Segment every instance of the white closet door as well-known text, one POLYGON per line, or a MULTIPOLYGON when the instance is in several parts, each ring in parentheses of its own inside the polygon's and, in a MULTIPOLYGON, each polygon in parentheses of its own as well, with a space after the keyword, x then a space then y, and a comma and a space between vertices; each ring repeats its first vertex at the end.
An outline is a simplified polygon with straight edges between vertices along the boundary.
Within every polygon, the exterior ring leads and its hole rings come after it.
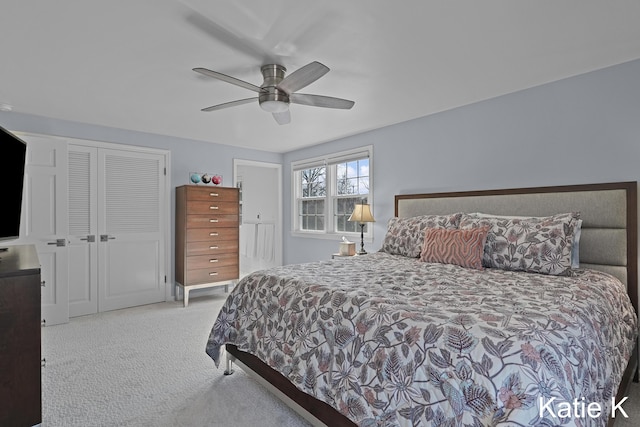
POLYGON ((166 212, 163 187, 165 166, 164 156, 150 153, 130 152, 101 148, 98 152, 98 255, 100 268, 98 273, 99 311, 104 311, 157 302, 165 301, 165 279, 166 275, 163 233, 166 212))
POLYGON ((68 239, 69 243, 69 316, 73 317, 96 313, 98 309, 98 297, 97 293, 98 271, 97 253, 98 249, 97 232, 97 148, 70 144, 68 148, 68 185, 69 229, 68 239))
POLYGON ((68 322, 69 316, 68 293, 68 274, 67 217, 67 141, 59 138, 28 135, 20 135, 27 143, 27 156, 25 168, 25 184, 21 236, 17 243, 35 245, 41 266, 41 276, 43 283, 41 291, 41 315, 46 325, 51 325, 68 322))

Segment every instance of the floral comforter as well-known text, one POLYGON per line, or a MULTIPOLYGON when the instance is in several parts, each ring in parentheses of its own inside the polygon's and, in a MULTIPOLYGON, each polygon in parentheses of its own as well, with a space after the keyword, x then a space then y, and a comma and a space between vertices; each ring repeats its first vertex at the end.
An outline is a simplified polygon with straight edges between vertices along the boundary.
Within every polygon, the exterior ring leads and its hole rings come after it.
POLYGON ((232 290, 212 329, 206 350, 218 366, 226 342, 253 354, 290 379, 300 389, 328 403, 360 426, 488 426, 551 425, 603 426, 618 403, 613 400, 637 336, 637 318, 623 285, 611 276, 592 270, 577 270, 573 278, 489 269, 478 271, 452 265, 424 263, 414 259, 380 252, 363 256, 275 268, 248 275, 232 290), (602 408, 598 416, 585 410, 591 402, 602 408))

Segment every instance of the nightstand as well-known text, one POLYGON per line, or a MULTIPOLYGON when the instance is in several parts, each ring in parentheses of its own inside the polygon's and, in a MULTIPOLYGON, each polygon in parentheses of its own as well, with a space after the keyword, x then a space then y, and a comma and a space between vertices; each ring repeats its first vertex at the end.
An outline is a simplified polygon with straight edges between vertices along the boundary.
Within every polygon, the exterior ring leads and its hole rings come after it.
POLYGON ((339 253, 334 253, 331 255, 331 259, 340 258, 347 258, 357 256, 359 255, 357 253, 353 255, 342 255, 339 253))

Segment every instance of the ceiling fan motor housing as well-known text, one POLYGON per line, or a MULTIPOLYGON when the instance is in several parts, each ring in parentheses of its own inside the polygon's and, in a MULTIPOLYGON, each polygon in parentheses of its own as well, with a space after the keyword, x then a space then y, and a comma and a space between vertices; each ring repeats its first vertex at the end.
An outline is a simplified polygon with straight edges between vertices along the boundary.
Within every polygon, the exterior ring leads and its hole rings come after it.
POLYGON ((286 68, 284 66, 276 64, 269 64, 261 67, 261 71, 264 79, 259 96, 259 105, 265 110, 271 112, 281 112, 288 109, 289 97, 285 92, 276 87, 285 77, 286 68))
MULTIPOLYGON (((278 124, 282 125, 290 123, 289 103, 319 107, 341 109, 351 109, 355 102, 339 98, 317 95, 296 93, 297 91, 309 85, 327 73, 330 69, 316 60, 302 67, 285 77, 286 68, 278 64, 268 64, 261 67, 261 71, 264 80, 260 87, 248 82, 214 71, 200 67, 194 68, 193 71, 239 86, 257 93, 260 107, 264 110, 271 113, 278 124)), ((252 97, 216 105, 202 109, 202 111, 212 111, 249 103, 255 101, 256 97, 252 97)))

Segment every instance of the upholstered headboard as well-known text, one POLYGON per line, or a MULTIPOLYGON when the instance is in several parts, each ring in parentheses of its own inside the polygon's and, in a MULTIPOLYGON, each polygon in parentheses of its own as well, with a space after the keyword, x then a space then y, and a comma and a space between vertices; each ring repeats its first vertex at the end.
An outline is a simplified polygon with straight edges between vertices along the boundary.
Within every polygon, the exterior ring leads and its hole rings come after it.
POLYGON ((480 191, 395 195, 395 215, 399 217, 409 217, 427 214, 445 214, 459 212, 480 212, 499 215, 544 216, 568 212, 580 212, 583 222, 580 243, 580 267, 591 268, 607 272, 619 278, 622 282, 627 284, 628 292, 637 311, 638 294, 637 219, 637 182, 622 182, 616 183, 529 188, 480 191))

